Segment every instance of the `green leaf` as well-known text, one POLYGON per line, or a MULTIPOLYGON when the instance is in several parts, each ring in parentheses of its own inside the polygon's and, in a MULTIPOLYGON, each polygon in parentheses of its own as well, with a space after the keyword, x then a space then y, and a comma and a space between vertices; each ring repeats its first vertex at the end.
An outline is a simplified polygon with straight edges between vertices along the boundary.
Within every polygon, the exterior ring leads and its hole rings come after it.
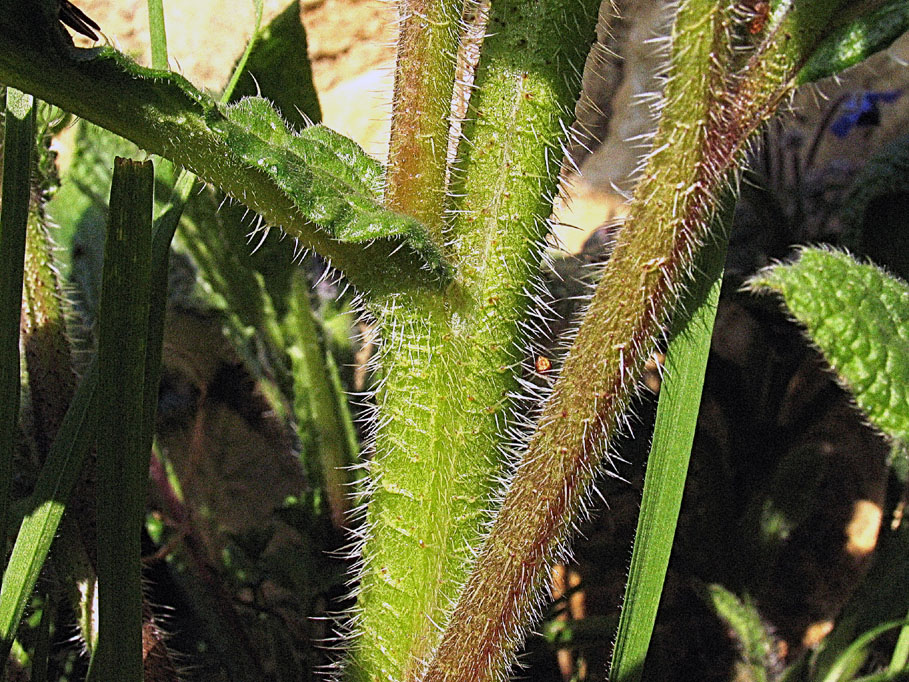
POLYGON ((781 294, 789 311, 806 329, 810 338, 819 348, 872 424, 890 437, 906 442, 909 438, 909 286, 874 265, 859 263, 845 253, 822 249, 803 249, 797 261, 788 265, 775 265, 753 277, 748 285, 755 291, 770 290, 781 294))
POLYGON ((308 55, 306 31, 300 19, 300 0, 295 0, 259 33, 259 37, 252 49, 232 95, 233 100, 249 96, 260 95, 270 100, 275 107, 294 129, 299 130, 321 121, 322 115, 316 90, 312 78, 312 71, 308 55))
MULTIPOLYGON (((267 26, 259 31, 244 66, 240 68, 242 59, 236 64, 237 83, 231 96, 232 103, 251 96, 260 96, 270 101, 292 130, 299 131, 321 120, 321 111, 313 82, 307 47, 306 31, 300 19, 299 1, 295 0, 267 26)), ((259 272, 263 285, 272 299, 271 304, 279 318, 286 314, 293 272, 297 269, 298 252, 293 241, 271 232, 261 240, 257 234, 254 249, 250 249, 249 221, 241 207, 224 203, 223 193, 212 191, 204 196, 215 203, 207 213, 216 219, 217 225, 196 221, 201 237, 206 240, 209 252, 230 250, 241 262, 244 277, 259 272)), ((379 177, 383 176, 382 166, 374 161, 379 177)), ((341 141, 356 144, 342 136, 336 135, 341 141)))
POLYGON ((374 181, 352 177, 358 168, 376 168, 361 149, 350 154, 350 143, 328 155, 325 147, 305 137, 292 136, 277 113, 260 100, 226 110, 177 74, 143 68, 110 47, 88 50, 76 50, 55 20, 55 0, 0 1, 0 80, 17 86, 120 135, 193 171, 262 215, 270 224, 281 226, 305 246, 321 252, 365 291, 391 291, 411 287, 437 287, 447 279, 449 271, 439 249, 417 220, 383 209, 374 195, 362 194, 362 186, 373 187, 374 181), (291 143, 292 150, 275 145, 291 143))
POLYGON ((118 158, 115 162, 104 262, 98 327, 98 399, 104 412, 100 415, 97 445, 99 637, 96 653, 96 679, 142 680, 142 610, 140 533, 145 506, 149 444, 145 437, 146 415, 144 405, 151 271, 152 199, 154 172, 151 162, 137 162, 118 158))
MULTIPOLYGON (((181 230, 181 240, 196 262, 208 283, 245 325, 256 327, 266 317, 275 314, 282 318, 286 313, 293 274, 298 267, 294 240, 284 239, 278 232, 249 236, 251 222, 245 207, 225 201, 224 194, 212 188, 197 195, 186 209, 191 220, 185 221, 181 230)), ((322 119, 306 49, 306 34, 300 19, 299 2, 293 2, 260 32, 239 75, 232 97, 234 102, 257 94, 269 100, 292 129, 300 130, 322 119)), ((362 154, 353 142, 322 127, 305 131, 308 136, 334 135, 343 156, 349 154, 345 145, 352 145, 362 154)), ((369 159, 369 169, 382 182, 383 170, 379 163, 369 159)), ((378 189, 372 196, 381 197, 378 189)))
POLYGON ((283 119, 267 100, 258 97, 244 99, 225 110, 228 120, 238 125, 224 127, 225 140, 243 162, 266 171, 306 217, 318 224, 332 226, 336 236, 344 241, 363 242, 382 237, 407 233, 412 240, 420 240, 420 226, 409 219, 394 216, 378 206, 376 174, 381 177, 381 166, 353 142, 324 128, 319 136, 307 129, 298 135, 292 133, 283 119))
POLYGON ((740 666, 736 679, 746 679, 755 682, 765 682, 768 678, 768 672, 771 668, 774 653, 773 640, 764 627, 758 610, 748 599, 742 600, 719 584, 713 584, 706 587, 704 596, 715 612, 731 630, 739 646, 740 666))
POLYGON ((38 635, 31 661, 31 682, 47 682, 48 664, 51 646, 51 627, 55 620, 57 610, 55 598, 51 592, 47 591, 44 595, 44 605, 41 611, 41 618, 38 628, 38 635))
POLYGON ((875 53, 885 49, 909 29, 909 4, 903 0, 886 0, 881 7, 870 9, 876 4, 881 4, 880 0, 865 0, 843 9, 843 16, 838 27, 824 39, 798 73, 797 84, 813 82, 835 74, 862 61, 875 53))

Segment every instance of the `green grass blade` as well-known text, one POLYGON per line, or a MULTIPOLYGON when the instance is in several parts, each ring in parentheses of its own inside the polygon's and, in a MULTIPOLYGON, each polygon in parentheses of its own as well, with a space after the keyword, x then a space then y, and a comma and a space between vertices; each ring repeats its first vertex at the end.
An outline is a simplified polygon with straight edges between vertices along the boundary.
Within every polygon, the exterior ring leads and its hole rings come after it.
POLYGON ((867 657, 870 644, 884 633, 893 629, 906 627, 909 621, 902 620, 883 623, 863 633, 850 644, 838 657, 835 663, 821 680, 821 682, 844 682, 850 679, 867 657))
POLYGON ((255 12, 255 23, 253 32, 247 44, 245 51, 235 66, 229 82, 225 88, 220 100, 222 104, 226 104, 231 101, 233 93, 241 76, 245 69, 247 61, 257 42, 261 27, 263 8, 262 0, 252 0, 255 12))
POLYGON ((630 570, 609 677, 616 682, 635 682, 641 678, 663 587, 683 494, 700 402, 713 327, 720 290, 727 243, 725 239, 704 247, 702 270, 679 310, 680 318, 666 354, 665 371, 660 393, 652 447, 648 463, 630 570))
POLYGON ((30 177, 35 136, 36 107, 33 97, 8 87, 6 100, 5 136, 3 150, 2 210, 0 214, 0 316, 0 568, 2 568, 5 555, 13 454, 16 443, 20 385, 19 335, 25 244, 31 188, 30 177))
POLYGON ((144 397, 141 453, 145 460, 146 472, 153 440, 157 406, 168 291, 168 281, 170 246, 186 203, 196 182, 195 175, 183 170, 177 179, 168 208, 154 222, 151 245, 151 274, 146 357, 145 362, 144 397))
MULTIPOLYGON (((905 587, 909 582, 909 525, 901 523, 895 529, 886 524, 882 527, 871 567, 838 615, 834 629, 824 639, 811 657, 812 680, 826 679, 829 673, 840 660, 843 653, 864 633, 882 623, 898 621, 905 618, 909 605, 905 587)), ((865 650, 862 660, 868 655, 865 650)))
POLYGON ((53 595, 48 591, 43 594, 43 604, 40 622, 38 628, 38 637, 31 658, 30 672, 31 672, 30 682, 48 682, 48 666, 51 644, 51 625, 56 621, 56 605, 53 595))
POLYGON ((889 663, 888 670, 891 674, 895 674, 906 671, 909 666, 909 619, 907 619, 901 629, 889 663))
MULTIPOLYGON (((32 497, 34 503, 24 519, 10 559, 10 566, 0 590, 0 660, 5 660, 14 639, 17 627, 56 533, 70 492, 79 474, 84 456, 93 442, 96 420, 97 363, 93 361, 82 379, 41 472, 32 497)), ((184 205, 194 184, 194 176, 185 172, 177 181, 170 207, 156 221, 152 248, 153 252, 152 263, 156 290, 166 285, 167 261, 170 243, 184 205)), ((154 308, 149 323, 150 330, 155 328, 154 308)), ((154 344, 154 337, 150 334, 149 349, 154 344)), ((150 422, 146 412, 146 429, 150 422)))
POLYGON ((147 0, 151 49, 151 62, 152 68, 160 70, 169 70, 166 32, 164 16, 163 0, 147 0))
POLYGON ((0 660, 6 660, 29 597, 34 587, 65 509, 68 495, 78 477, 83 457, 93 442, 94 436, 97 367, 93 361, 83 378, 68 410, 36 484, 31 508, 24 518, 11 555, 8 568, 0 588, 0 660))
MULTIPOLYGON (((31 658, 29 654, 22 645, 18 639, 13 642, 9 656, 9 661, 14 663, 21 669, 28 669, 31 664, 31 658)), ((3 682, 7 682, 8 676, 0 678, 3 682)))
POLYGON ((346 524, 346 516, 351 506, 351 489, 349 485, 354 478, 349 469, 356 462, 360 447, 355 438, 351 438, 348 426, 351 422, 348 403, 331 363, 331 352, 326 346, 324 333, 314 315, 310 300, 310 285, 303 272, 294 276, 290 310, 285 322, 293 371, 295 411, 301 429, 315 441, 313 451, 315 462, 304 462, 310 475, 324 487, 333 523, 340 528, 346 524))
POLYGON ((141 558, 140 535, 144 515, 149 452, 145 437, 145 381, 151 269, 151 246, 154 173, 152 163, 117 159, 110 199, 110 219, 106 242, 99 321, 98 362, 98 396, 104 412, 98 416, 98 539, 99 637, 94 668, 99 680, 143 680, 141 558))

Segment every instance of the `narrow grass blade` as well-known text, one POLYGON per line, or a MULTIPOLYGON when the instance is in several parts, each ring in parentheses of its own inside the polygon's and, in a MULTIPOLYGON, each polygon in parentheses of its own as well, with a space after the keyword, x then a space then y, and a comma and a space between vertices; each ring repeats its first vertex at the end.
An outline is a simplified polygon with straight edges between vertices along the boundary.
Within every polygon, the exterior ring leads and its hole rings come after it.
POLYGON ((312 450, 315 462, 305 462, 308 471, 324 489, 333 522, 339 528, 345 525, 346 515, 351 506, 351 490, 349 486, 353 477, 348 469, 355 463, 359 450, 355 437, 351 438, 351 420, 346 397, 331 363, 331 353, 326 347, 322 332, 314 316, 310 301, 309 282, 302 273, 297 273, 293 281, 290 310, 285 321, 293 370, 295 410, 302 431, 316 441, 312 450))
POLYGON ((34 98, 8 87, 6 98, 5 136, 3 150, 2 210, 0 214, 0 569, 5 555, 13 454, 16 442, 20 384, 19 331, 25 246, 30 193, 30 177, 35 136, 36 108, 34 98))
POLYGON ((717 304, 720 292, 727 241, 723 239, 704 247, 702 269, 679 309, 674 335, 667 350, 664 375, 660 393, 652 447, 647 466, 642 502, 627 585, 609 677, 613 682, 635 682, 641 678, 663 587, 683 494, 698 413, 717 304))
MULTIPOLYGON (((809 660, 811 668, 811 680, 827 679, 834 668, 841 665, 843 653, 857 641, 863 632, 868 632, 881 623, 896 622, 904 618, 909 608, 905 585, 909 583, 909 526, 904 522, 892 529, 886 524, 882 527, 873 562, 867 573, 839 614, 833 631, 826 636, 809 660)), ((860 656, 853 651, 853 657, 858 657, 862 663, 869 654, 867 650, 860 652, 860 656)))
POLYGON ((78 477, 82 461, 94 439, 95 409, 95 391, 97 383, 97 367, 93 362, 83 378, 68 410, 35 487, 31 508, 24 518, 11 555, 0 593, 0 661, 6 660, 29 597, 36 582, 66 506, 66 499, 78 477))
MULTIPOLYGON (((32 507, 23 520, 10 560, 10 566, 0 590, 0 660, 6 659, 26 605, 55 536, 70 492, 79 474, 84 456, 93 442, 96 422, 97 363, 93 360, 83 377, 63 421, 35 487, 32 507)), ((166 287, 169 246, 183 208, 194 184, 194 176, 185 172, 177 181, 170 207, 156 221, 152 249, 152 265, 155 276, 155 290, 166 287)), ((158 327, 153 316, 157 308, 153 305, 149 324, 150 330, 158 327)), ((146 427, 154 418, 145 413, 146 427)), ((149 349, 155 345, 154 336, 150 334, 149 349)))
POLYGON ((142 447, 140 451, 145 459, 145 470, 147 470, 154 434, 154 428, 158 399, 158 393, 166 311, 170 247, 182 213, 196 180, 195 175, 183 170, 176 181, 168 208, 155 220, 151 244, 151 273, 146 356, 145 367, 142 437, 142 447))
POLYGON ((154 173, 152 163, 116 159, 110 203, 110 219, 106 241, 99 321, 98 360, 98 399, 103 411, 98 416, 98 537, 99 637, 93 669, 98 680, 143 680, 141 558, 140 536, 145 506, 149 450, 145 438, 145 381, 151 269, 151 246, 154 173))
POLYGON ((821 678, 821 682, 843 682, 853 678, 854 672, 858 669, 868 656, 868 649, 871 643, 885 633, 892 629, 903 628, 909 625, 909 621, 899 620, 883 623, 863 633, 857 638, 840 654, 835 663, 823 678, 821 678))
POLYGON ((149 28, 151 47, 151 64, 152 68, 160 70, 169 70, 168 53, 164 15, 163 0, 147 0, 147 4, 149 20, 149 28))
POLYGON ((909 669, 909 618, 902 627, 892 654, 890 663, 888 667, 888 671, 893 674, 901 673, 909 669))
POLYGON ((245 51, 236 65, 231 76, 230 80, 223 93, 220 100, 222 104, 227 104, 231 99, 238 82, 245 69, 246 63, 256 44, 260 33, 263 10, 263 5, 262 0, 252 0, 255 13, 255 23, 253 32, 247 44, 245 51))

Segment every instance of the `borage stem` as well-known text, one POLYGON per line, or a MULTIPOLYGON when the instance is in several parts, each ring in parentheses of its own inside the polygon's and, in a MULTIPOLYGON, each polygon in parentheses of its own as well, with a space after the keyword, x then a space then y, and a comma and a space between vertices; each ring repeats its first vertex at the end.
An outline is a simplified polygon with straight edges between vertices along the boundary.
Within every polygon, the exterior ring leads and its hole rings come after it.
POLYGON ((462 31, 461 20, 465 4, 476 0, 404 0, 399 3, 401 27, 398 39, 386 197, 388 207, 416 218, 425 224, 437 241, 441 241, 445 196, 446 166, 452 102, 459 44, 462 31))
POLYGON ((368 510, 356 636, 348 670, 348 680, 420 680, 472 561, 489 516, 493 493, 503 469, 503 454, 521 416, 511 399, 518 387, 526 341, 519 321, 526 319, 557 182, 565 136, 580 89, 581 70, 594 37, 599 0, 503 0, 493 5, 452 186, 454 210, 447 231, 449 255, 458 265, 457 281, 442 294, 387 297, 378 312, 383 328, 383 383, 377 392, 379 420, 370 471, 374 484, 368 510))
POLYGON ((425 678, 432 682, 484 682, 502 677, 534 613, 555 560, 566 543, 571 525, 587 496, 634 389, 677 300, 696 253, 707 235, 716 200, 741 157, 745 142, 789 91, 795 74, 821 36, 837 3, 810 1, 755 47, 754 56, 740 75, 728 72, 733 61, 733 35, 747 31, 735 14, 736 3, 690 0, 680 3, 672 36, 673 46, 662 121, 625 225, 539 423, 425 678))

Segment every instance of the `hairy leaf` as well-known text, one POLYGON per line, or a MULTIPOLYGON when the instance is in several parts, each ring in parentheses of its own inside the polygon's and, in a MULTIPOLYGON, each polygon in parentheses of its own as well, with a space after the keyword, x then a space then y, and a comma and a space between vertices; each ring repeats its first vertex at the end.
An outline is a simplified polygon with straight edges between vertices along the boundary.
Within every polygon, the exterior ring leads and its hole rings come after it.
POLYGON ((798 260, 790 265, 777 265, 763 271, 750 281, 750 287, 757 291, 774 291, 781 294, 790 313, 801 323, 871 422, 888 436, 905 442, 909 441, 909 285, 870 264, 860 264, 847 254, 830 250, 810 248, 802 251, 798 260))
POLYGON ((55 18, 55 0, 0 1, 0 79, 79 115, 185 167, 260 213, 269 223, 281 226, 304 245, 322 253, 366 290, 391 290, 407 286, 435 285, 446 279, 448 268, 436 246, 417 220, 383 209, 351 174, 367 161, 361 150, 351 156, 349 142, 335 156, 310 140, 292 135, 276 112, 260 100, 225 110, 178 74, 142 68, 110 47, 86 50, 75 49, 55 18), (292 150, 275 146, 291 141, 292 150))
POLYGON ((272 102, 294 129, 300 130, 315 122, 320 122, 322 117, 318 98, 312 79, 312 71, 307 53, 307 38, 305 29, 300 20, 300 0, 295 0, 267 26, 261 30, 231 97, 235 99, 256 95, 266 96, 272 102))
POLYGON ((773 639, 766 630, 761 620, 760 614, 754 604, 749 599, 741 600, 735 594, 718 584, 711 584, 705 588, 703 596, 715 612, 726 624, 739 645, 738 679, 748 679, 757 682, 766 682, 772 665, 774 650, 773 639))
POLYGON ((843 11, 844 17, 837 29, 825 39, 800 71, 797 80, 799 84, 809 83, 836 74, 845 69, 856 64, 887 47, 909 29, 909 4, 902 0, 888 0, 872 11, 861 12, 866 8, 878 3, 872 1, 860 2, 843 11))

